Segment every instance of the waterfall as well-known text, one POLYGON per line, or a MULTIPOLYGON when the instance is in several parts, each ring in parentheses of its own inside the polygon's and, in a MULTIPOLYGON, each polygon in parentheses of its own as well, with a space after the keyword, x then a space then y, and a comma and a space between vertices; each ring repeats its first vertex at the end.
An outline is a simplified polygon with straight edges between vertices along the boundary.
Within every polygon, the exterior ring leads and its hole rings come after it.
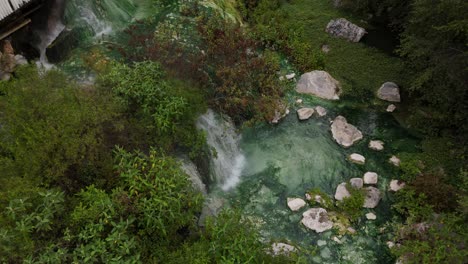
POLYGON ((204 115, 200 116, 197 122, 197 127, 205 131, 208 145, 214 149, 215 153, 212 154, 211 165, 211 170, 212 176, 224 191, 226 191, 237 185, 240 180, 240 177, 245 164, 245 157, 240 149, 239 144, 241 137, 236 133, 234 125, 231 120, 225 119, 215 114, 212 110, 208 110, 204 115))
POLYGON ((44 29, 38 33, 39 35, 40 41, 37 46, 40 53, 40 59, 38 65, 45 67, 46 69, 50 69, 53 65, 49 63, 46 54, 46 50, 49 45, 56 39, 65 28, 62 20, 64 8, 65 0, 56 0, 52 2, 50 12, 48 15, 47 22, 45 29, 44 29))
POLYGON ((99 19, 92 9, 88 7, 81 6, 79 7, 80 15, 80 19, 81 19, 88 25, 92 28, 94 35, 95 38, 99 38, 103 36, 108 35, 112 32, 112 26, 107 23, 104 21, 99 19))

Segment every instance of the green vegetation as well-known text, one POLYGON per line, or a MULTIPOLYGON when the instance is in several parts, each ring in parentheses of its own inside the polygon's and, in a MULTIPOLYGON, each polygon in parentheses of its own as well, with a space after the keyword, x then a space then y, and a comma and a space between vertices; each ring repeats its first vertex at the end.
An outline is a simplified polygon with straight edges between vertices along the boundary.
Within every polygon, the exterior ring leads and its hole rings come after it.
POLYGON ((346 187, 350 194, 350 197, 345 197, 342 201, 338 202, 337 203, 337 207, 339 211, 346 215, 348 219, 352 221, 356 221, 358 219, 362 216, 362 208, 364 203, 365 197, 365 193, 363 189, 357 189, 353 187, 349 184, 348 183, 346 187))

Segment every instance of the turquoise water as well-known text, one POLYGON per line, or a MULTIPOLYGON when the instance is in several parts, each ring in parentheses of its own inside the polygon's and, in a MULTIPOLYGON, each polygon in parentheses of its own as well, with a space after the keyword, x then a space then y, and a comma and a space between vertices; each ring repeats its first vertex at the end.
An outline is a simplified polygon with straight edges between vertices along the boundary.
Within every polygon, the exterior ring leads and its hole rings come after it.
POLYGON ((291 91, 290 97, 291 113, 277 125, 264 124, 242 130, 240 148, 246 160, 238 185, 227 192, 215 187, 210 196, 225 199, 229 205, 241 208, 245 215, 258 225, 266 241, 282 241, 295 245, 311 254, 310 262, 323 263, 394 263, 386 244, 391 237, 392 230, 380 231, 392 217, 390 208, 393 196, 386 191, 390 180, 396 177, 398 171, 386 161, 389 157, 400 152, 413 151, 418 141, 401 128, 391 115, 385 112, 383 106, 368 107, 364 108, 352 103, 323 101, 309 96, 299 96, 291 91), (357 230, 357 234, 340 237, 341 245, 331 239, 339 234, 335 231, 330 231, 320 234, 305 229, 300 223, 302 212, 311 207, 307 206, 297 212, 290 212, 286 202, 288 197, 299 197, 304 199, 305 192, 313 188, 319 188, 332 198, 338 184, 354 177, 362 177, 367 170, 379 173, 379 187, 383 198, 375 209, 362 209, 362 219, 351 226, 357 230), (330 122, 338 115, 344 115, 350 123, 358 127, 364 133, 364 139, 346 150, 334 142, 330 130, 330 122), (314 116, 306 121, 298 121, 295 111, 299 107, 294 105, 294 100, 299 97, 305 100, 302 106, 309 107, 321 105, 328 109, 328 114, 324 117, 314 116), (357 165, 347 161, 347 155, 355 152, 366 156, 366 165, 357 165), (372 138, 385 141, 385 149, 380 152, 368 149, 368 143, 372 138), (374 212, 377 216, 377 220, 373 221, 366 220, 364 216, 368 212, 374 212), (317 240, 325 240, 328 245, 317 247, 317 240))

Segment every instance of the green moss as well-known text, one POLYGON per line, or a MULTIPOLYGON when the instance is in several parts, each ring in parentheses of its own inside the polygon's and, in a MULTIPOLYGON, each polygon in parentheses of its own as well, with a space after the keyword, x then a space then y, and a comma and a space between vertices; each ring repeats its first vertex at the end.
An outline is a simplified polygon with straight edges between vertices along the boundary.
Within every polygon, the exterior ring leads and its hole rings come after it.
POLYGON ((365 198, 365 194, 363 189, 357 189, 353 187, 349 184, 347 184, 346 188, 352 196, 344 198, 342 201, 337 202, 337 206, 338 210, 347 216, 351 221, 355 221, 361 216, 362 212, 362 207, 364 203, 365 198))

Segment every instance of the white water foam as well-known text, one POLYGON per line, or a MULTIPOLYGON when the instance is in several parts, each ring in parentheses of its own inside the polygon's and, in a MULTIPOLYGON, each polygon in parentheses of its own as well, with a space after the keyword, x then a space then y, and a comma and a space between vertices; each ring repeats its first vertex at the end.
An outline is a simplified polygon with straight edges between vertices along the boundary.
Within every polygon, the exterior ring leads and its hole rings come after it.
POLYGON ((199 117, 197 124, 198 128, 206 131, 207 141, 208 145, 215 149, 216 153, 214 153, 211 162, 211 170, 215 180, 224 191, 227 191, 234 187, 239 183, 241 174, 245 166, 246 161, 245 157, 240 148, 239 144, 241 137, 236 133, 234 124, 230 120, 219 117, 212 110, 208 110, 205 114, 199 117))

